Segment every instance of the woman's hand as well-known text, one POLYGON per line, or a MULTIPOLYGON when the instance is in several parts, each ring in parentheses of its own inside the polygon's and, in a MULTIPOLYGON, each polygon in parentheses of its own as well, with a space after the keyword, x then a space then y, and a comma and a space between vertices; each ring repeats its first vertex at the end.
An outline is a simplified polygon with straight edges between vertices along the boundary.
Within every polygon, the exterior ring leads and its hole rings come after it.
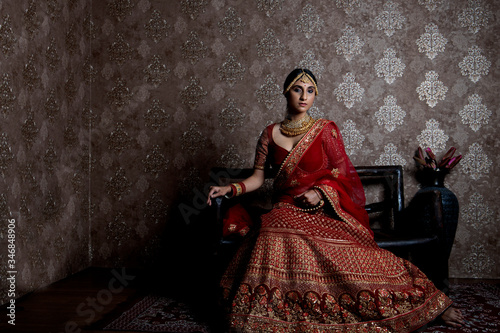
POLYGON ((218 197, 223 196, 230 192, 231 192, 231 188, 228 184, 228 186, 211 186, 208 194, 207 203, 210 207, 211 203, 211 199, 218 197))
POLYGON ((313 207, 319 204, 320 200, 322 199, 321 192, 318 190, 314 189, 310 189, 297 196, 294 197, 295 201, 300 205, 304 207, 313 207))

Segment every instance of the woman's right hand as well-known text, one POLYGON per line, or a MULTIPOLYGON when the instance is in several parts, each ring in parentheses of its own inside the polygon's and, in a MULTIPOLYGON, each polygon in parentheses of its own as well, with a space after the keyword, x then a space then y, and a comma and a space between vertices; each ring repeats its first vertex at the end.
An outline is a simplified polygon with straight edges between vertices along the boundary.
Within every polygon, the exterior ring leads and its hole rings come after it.
POLYGON ((231 186, 227 185, 229 186, 211 186, 208 194, 207 203, 210 207, 211 203, 211 200, 218 197, 223 196, 231 192, 231 186))
POLYGON ((294 197, 295 201, 300 205, 307 208, 308 207, 313 207, 318 205, 322 199, 321 191, 320 193, 319 190, 314 189, 310 189, 297 196, 294 197))

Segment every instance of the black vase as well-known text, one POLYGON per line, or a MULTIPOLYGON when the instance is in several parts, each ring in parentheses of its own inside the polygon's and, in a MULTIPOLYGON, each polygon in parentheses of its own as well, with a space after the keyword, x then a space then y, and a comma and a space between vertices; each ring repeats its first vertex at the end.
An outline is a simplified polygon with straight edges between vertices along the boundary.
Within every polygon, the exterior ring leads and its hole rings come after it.
POLYGON ((422 183, 423 188, 430 187, 435 187, 444 188, 444 180, 446 176, 448 173, 447 171, 435 170, 425 170, 421 171, 420 179, 421 185, 422 183))
POLYGON ((443 245, 446 251, 445 256, 449 258, 455 237, 458 222, 459 208, 459 203, 455 194, 444 185, 444 180, 449 171, 433 170, 424 170, 421 179, 422 188, 418 190, 416 195, 431 191, 437 191, 441 193, 442 216, 442 230, 444 243, 443 245))
POLYGON ((447 171, 424 170, 417 177, 422 185, 415 195, 414 200, 427 202, 426 205, 420 206, 422 211, 415 213, 420 216, 423 226, 429 234, 437 235, 439 240, 433 253, 426 254, 427 258, 421 258, 422 266, 426 266, 430 255, 434 257, 434 262, 428 270, 430 277, 438 288, 447 293, 448 291, 448 263, 454 241, 458 223, 459 205, 456 195, 449 189, 445 187, 444 180, 447 174, 447 171), (432 202, 421 198, 434 198, 432 202))

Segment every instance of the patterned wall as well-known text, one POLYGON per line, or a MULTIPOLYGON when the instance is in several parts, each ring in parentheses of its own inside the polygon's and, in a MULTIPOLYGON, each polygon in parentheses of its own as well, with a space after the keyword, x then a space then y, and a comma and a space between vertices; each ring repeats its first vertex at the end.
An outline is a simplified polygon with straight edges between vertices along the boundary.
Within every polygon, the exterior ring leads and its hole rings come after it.
MULTIPOLYGON (((202 189, 209 167, 216 165, 239 167, 252 165, 256 139, 265 125, 283 119, 285 107, 281 86, 286 74, 296 66, 306 66, 318 75, 320 90, 313 114, 335 120, 343 132, 348 151, 356 165, 400 164, 405 167, 406 194, 409 199, 418 189, 411 155, 418 146, 430 146, 440 155, 453 145, 465 158, 445 181, 461 201, 460 223, 451 263, 451 275, 461 277, 498 277, 498 209, 494 199, 499 182, 494 163, 498 142, 495 138, 497 119, 498 44, 496 16, 499 6, 493 1, 394 1, 388 0, 366 1, 283 1, 151 1, 102 1, 93 5, 94 21, 99 32, 93 46, 93 58, 97 74, 92 100, 98 117, 92 136, 92 147, 95 164, 92 180, 94 209, 93 238, 95 261, 105 263, 112 259, 124 259, 139 248, 153 247, 165 215, 168 222, 178 217, 179 197, 196 198, 196 191, 202 189)), ((189 207, 196 208, 195 198, 189 207)), ((185 216, 195 216, 188 210, 185 216)))
MULTIPOLYGON (((89 193, 89 128, 87 119, 90 113, 90 79, 89 36, 83 27, 90 23, 90 5, 83 1, 43 1, 26 0, 22 1, 0 1, 0 220, 0 289, 5 291, 7 270, 17 270, 16 289, 19 296, 89 266, 89 238, 90 230, 88 209, 89 193), (16 219, 16 238, 15 269, 7 266, 7 218, 16 219)), ((6 300, 7 292, 1 292, 0 303, 6 300)))
POLYGON ((150 260, 173 234, 171 225, 188 226, 202 206, 200 199, 210 166, 251 167, 256 140, 265 125, 282 119, 286 109, 280 86, 290 70, 298 66, 311 68, 319 80, 319 93, 312 115, 333 119, 340 127, 353 162, 358 165, 401 164, 405 169, 405 192, 408 201, 418 189, 412 155, 417 146, 430 146, 440 155, 453 145, 465 157, 446 179, 446 185, 456 193, 461 205, 459 226, 450 265, 453 277, 500 278, 498 250, 499 232, 497 223, 500 213, 495 201, 500 182, 496 168, 498 109, 498 24, 499 4, 493 0, 320 0, 312 1, 172 0, 42 1, 22 1, 12 6, 0 1, 2 20, 0 42, 2 47, 1 84, 0 167, 3 190, 0 205, 2 216, 17 210, 26 229, 21 232, 23 281, 29 289, 83 267, 89 261, 95 265, 135 264, 150 260), (50 240, 48 246, 37 246, 50 240))

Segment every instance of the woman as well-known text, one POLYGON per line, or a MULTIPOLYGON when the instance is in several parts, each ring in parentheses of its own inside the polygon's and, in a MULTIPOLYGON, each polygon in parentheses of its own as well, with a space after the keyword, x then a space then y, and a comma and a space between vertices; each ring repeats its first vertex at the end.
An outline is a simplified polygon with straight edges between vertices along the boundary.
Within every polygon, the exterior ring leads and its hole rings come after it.
POLYGON ((223 277, 221 283, 228 306, 230 331, 241 332, 410 332, 440 316, 449 325, 460 326, 463 320, 460 312, 451 307, 451 300, 435 287, 420 270, 410 263, 376 246, 364 207, 365 201, 364 192, 358 176, 345 151, 340 132, 334 122, 323 119, 313 119, 307 113, 318 93, 316 77, 307 69, 296 69, 289 74, 284 85, 284 94, 287 100, 287 117, 282 123, 269 125, 263 132, 258 143, 253 175, 243 181, 226 186, 215 186, 210 189, 208 200, 221 196, 237 196, 257 189, 264 183, 264 169, 269 166, 277 171, 274 183, 275 191, 273 209, 261 217, 261 226, 254 239, 247 239, 235 256, 223 277))

